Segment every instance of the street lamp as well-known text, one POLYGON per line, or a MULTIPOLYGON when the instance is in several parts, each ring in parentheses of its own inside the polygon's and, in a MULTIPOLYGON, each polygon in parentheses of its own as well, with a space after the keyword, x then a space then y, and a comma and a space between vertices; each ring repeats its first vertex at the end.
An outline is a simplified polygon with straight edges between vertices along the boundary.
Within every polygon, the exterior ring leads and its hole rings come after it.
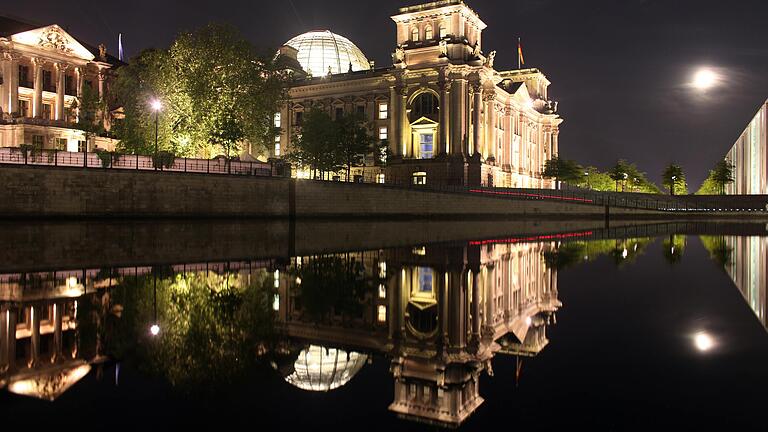
POLYGON ((157 170, 158 142, 159 117, 159 113, 162 109, 162 103, 157 99, 153 99, 150 104, 152 109, 155 113, 155 143, 154 160, 155 170, 157 170))
POLYGON ((670 186, 670 190, 671 196, 674 196, 675 194, 675 187, 677 176, 674 176, 674 174, 671 178, 672 181, 670 186))
POLYGON ((157 322, 157 277, 153 272, 153 323, 150 327, 150 334, 154 337, 158 336, 160 332, 160 328, 157 322))
POLYGON ((587 188, 590 189, 591 189, 591 187, 589 177, 589 172, 584 172, 584 175, 586 179, 587 188))

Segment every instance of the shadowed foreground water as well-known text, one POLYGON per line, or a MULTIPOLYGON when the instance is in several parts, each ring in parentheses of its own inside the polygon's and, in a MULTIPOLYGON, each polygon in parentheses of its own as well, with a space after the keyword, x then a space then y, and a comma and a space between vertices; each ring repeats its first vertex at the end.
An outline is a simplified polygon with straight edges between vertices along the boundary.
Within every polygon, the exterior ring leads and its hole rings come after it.
MULTIPOLYGON (((130 426, 209 423, 259 426, 406 429, 457 427, 470 430, 495 425, 553 430, 581 426, 602 430, 734 427, 765 430, 761 415, 768 378, 768 339, 766 335, 766 248, 765 225, 661 224, 605 228, 590 226, 538 227, 525 224, 477 237, 433 235, 441 240, 433 243, 419 234, 396 229, 376 248, 376 236, 306 242, 297 247, 295 232, 311 232, 313 227, 293 226, 285 229, 292 246, 272 237, 238 244, 236 258, 216 240, 222 222, 214 228, 199 225, 164 226, 164 235, 211 231, 210 249, 193 251, 167 244, 148 263, 142 253, 146 240, 135 234, 121 237, 119 249, 99 263, 98 253, 59 257, 63 249, 86 250, 86 244, 22 244, 24 238, 73 239, 68 233, 94 228, 54 226, 39 229, 2 226, 17 247, 18 263, 7 250, 0 281, 0 411, 11 422, 57 422, 130 426), (66 262, 63 268, 42 268, 34 263, 53 263, 66 262)), ((378 226, 355 226, 355 232, 383 230, 378 226)))

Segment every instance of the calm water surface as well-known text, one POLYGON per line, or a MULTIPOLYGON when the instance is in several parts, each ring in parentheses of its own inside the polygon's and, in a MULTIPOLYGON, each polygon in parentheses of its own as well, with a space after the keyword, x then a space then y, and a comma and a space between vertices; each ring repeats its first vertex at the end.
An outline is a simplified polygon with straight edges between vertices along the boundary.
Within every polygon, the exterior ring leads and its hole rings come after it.
POLYGON ((768 382, 768 338, 766 334, 767 244, 765 225, 661 224, 606 228, 591 224, 547 227, 523 224, 494 231, 444 223, 436 233, 379 225, 348 227, 287 226, 284 235, 265 237, 256 227, 198 223, 146 227, 58 225, 36 227, 0 226, 7 248, 0 269, 0 414, 11 421, 127 426, 216 423, 292 427, 327 427, 408 430, 460 427, 468 430, 505 424, 511 428, 558 429, 586 426, 595 430, 658 429, 767 429, 763 413, 768 382), (114 234, 114 249, 93 252, 94 239, 114 234), (311 233, 334 232, 330 239, 319 239, 311 233))

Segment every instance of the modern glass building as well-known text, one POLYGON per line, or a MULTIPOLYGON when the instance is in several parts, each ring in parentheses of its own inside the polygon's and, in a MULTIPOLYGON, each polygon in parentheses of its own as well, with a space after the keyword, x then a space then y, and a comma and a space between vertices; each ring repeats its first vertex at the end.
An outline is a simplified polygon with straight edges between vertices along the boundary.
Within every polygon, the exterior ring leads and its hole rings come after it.
POLYGON ((768 194, 768 100, 762 106, 729 152, 727 158, 734 166, 734 182, 727 187, 727 194, 768 194))

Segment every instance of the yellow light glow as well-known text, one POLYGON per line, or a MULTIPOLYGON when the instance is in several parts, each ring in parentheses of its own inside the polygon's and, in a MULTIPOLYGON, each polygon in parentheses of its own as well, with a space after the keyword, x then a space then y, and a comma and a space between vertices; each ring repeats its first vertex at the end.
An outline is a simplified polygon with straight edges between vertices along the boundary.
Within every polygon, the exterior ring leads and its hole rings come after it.
POLYGON ((693 87, 699 90, 706 90, 715 86, 718 82, 720 78, 717 73, 710 69, 702 68, 695 72, 692 82, 693 87))

